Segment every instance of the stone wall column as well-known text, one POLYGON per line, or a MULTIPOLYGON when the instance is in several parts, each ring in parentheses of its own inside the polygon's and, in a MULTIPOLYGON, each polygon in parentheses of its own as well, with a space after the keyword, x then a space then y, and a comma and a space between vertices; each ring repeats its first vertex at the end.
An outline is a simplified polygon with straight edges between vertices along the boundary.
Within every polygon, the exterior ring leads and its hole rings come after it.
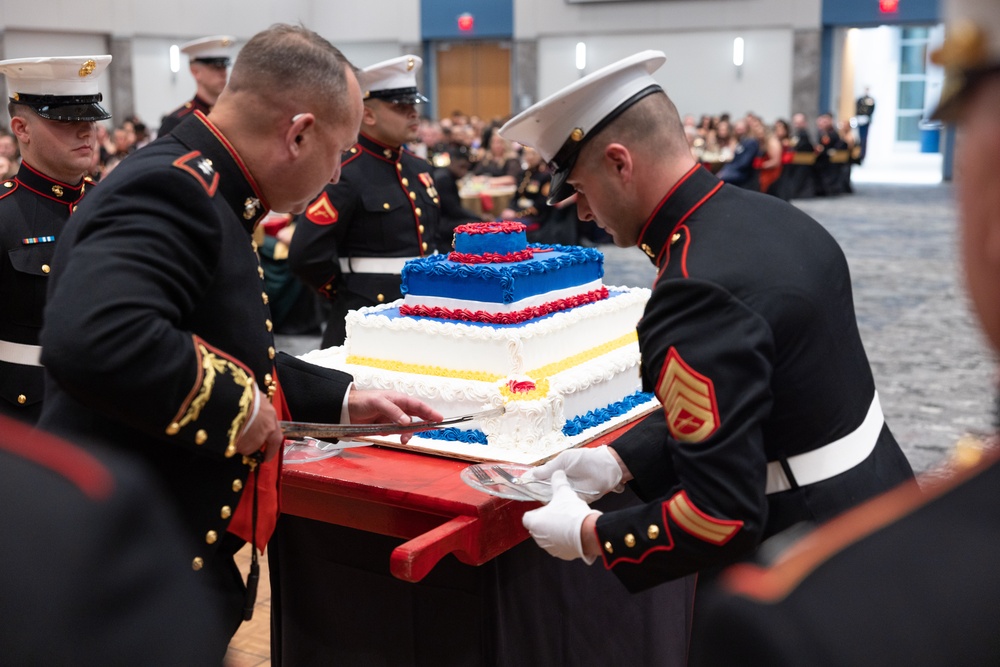
POLYGON ((512 43, 513 77, 511 89, 512 93, 512 113, 517 114, 538 101, 538 45, 536 40, 517 40, 512 43))
POLYGON ((811 120, 815 119, 819 112, 819 97, 821 78, 821 31, 817 29, 797 29, 793 36, 791 113, 803 112, 811 120))
MULTIPOLYGON (((111 36, 108 40, 108 52, 112 57, 112 62, 108 69, 110 81, 110 90, 104 91, 111 104, 113 117, 111 121, 115 126, 119 126, 126 118, 133 116, 135 112, 132 59, 132 38, 111 36)), ((145 123, 149 123, 151 119, 141 119, 145 123)))

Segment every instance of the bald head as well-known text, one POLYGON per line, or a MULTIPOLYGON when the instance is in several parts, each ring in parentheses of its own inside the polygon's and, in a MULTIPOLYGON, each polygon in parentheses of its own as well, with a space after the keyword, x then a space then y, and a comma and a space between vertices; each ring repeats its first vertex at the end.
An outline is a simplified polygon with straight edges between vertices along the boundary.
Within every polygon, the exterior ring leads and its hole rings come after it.
POLYGON ((255 35, 241 50, 232 70, 228 86, 219 99, 219 105, 236 104, 246 112, 250 104, 254 113, 247 114, 247 120, 256 120, 263 126, 276 116, 286 116, 308 110, 330 123, 341 121, 352 111, 347 109, 348 89, 348 70, 355 72, 354 68, 341 51, 315 32, 300 26, 277 24, 255 35))
POLYGON ((268 206, 281 213, 299 213, 328 184, 339 179, 341 154, 356 142, 362 116, 363 104, 355 69, 338 49, 317 34, 302 27, 279 24, 257 34, 243 47, 234 65, 229 84, 208 116, 235 148, 255 180, 268 206))

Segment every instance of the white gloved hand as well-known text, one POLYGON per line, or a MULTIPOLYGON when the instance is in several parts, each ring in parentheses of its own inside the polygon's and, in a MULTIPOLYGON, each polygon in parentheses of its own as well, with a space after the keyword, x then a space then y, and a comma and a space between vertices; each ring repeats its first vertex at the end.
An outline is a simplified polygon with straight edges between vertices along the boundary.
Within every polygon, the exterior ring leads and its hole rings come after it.
MULTIPOLYGON (((570 485, 582 491, 592 491, 603 495, 611 491, 621 493, 624 489, 622 482, 622 469, 606 445, 595 448, 581 448, 566 450, 550 461, 537 467, 530 469, 521 475, 522 480, 549 480, 557 470, 564 471, 570 485)), ((591 502, 597 498, 588 498, 591 502)))
POLYGON ((586 517, 591 514, 601 515, 599 511, 591 509, 572 489, 563 471, 557 470, 552 476, 553 497, 551 501, 543 507, 524 513, 522 522, 537 544, 550 554, 564 560, 572 560, 581 558, 589 565, 597 558, 584 556, 581 535, 581 527, 586 517))

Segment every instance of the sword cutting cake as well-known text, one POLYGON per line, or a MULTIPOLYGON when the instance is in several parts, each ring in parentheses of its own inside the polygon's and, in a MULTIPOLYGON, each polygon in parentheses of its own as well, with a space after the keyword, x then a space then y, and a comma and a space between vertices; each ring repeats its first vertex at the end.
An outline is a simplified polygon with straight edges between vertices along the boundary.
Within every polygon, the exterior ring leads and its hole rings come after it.
POLYGON ((357 388, 390 389, 416 396, 445 415, 459 415, 504 405, 504 415, 455 428, 417 433, 408 446, 473 459, 536 463, 656 407, 655 396, 640 391, 639 352, 635 328, 649 296, 649 289, 603 286, 603 256, 597 249, 571 246, 528 244, 522 223, 505 221, 462 225, 455 229, 454 252, 406 262, 401 274, 403 299, 350 312, 346 320, 347 337, 343 346, 305 354, 302 359, 353 374, 357 388))

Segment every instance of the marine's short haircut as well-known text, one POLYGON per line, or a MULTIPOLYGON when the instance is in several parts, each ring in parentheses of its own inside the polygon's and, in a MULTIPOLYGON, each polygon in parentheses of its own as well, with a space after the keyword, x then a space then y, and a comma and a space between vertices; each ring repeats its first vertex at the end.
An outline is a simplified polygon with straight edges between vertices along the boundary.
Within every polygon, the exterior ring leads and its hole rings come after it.
POLYGON ((285 24, 275 24, 251 38, 240 51, 231 72, 228 87, 235 93, 246 92, 274 100, 303 99, 324 102, 335 119, 345 113, 346 107, 341 102, 347 100, 348 84, 346 70, 357 71, 340 50, 318 34, 304 27, 285 24))
POLYGON ((645 147, 660 153, 688 152, 689 150, 683 124, 675 105, 666 94, 657 93, 647 96, 633 105, 590 141, 605 145, 612 143, 622 143, 635 150, 641 150, 645 147))

